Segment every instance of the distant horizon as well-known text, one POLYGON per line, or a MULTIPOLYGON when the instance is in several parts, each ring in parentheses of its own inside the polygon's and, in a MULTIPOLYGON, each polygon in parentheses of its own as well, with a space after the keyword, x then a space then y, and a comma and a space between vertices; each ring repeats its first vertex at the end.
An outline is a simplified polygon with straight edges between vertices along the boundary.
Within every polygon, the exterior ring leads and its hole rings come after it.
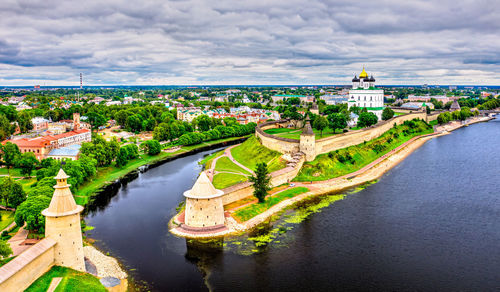
MULTIPOLYGON (((352 84, 240 84, 242 85, 234 84, 223 84, 217 85, 205 84, 201 85, 187 84, 170 85, 160 84, 156 85, 136 84, 127 85, 123 84, 105 84, 103 85, 84 85, 81 89, 90 88, 102 88, 109 87, 107 88, 124 87, 177 87, 186 88, 193 87, 191 88, 214 87, 348 87, 352 84)), ((40 88, 36 88, 32 85, 0 85, 0 89, 20 88, 25 89, 47 89, 56 88, 79 89, 80 85, 48 85, 46 86, 40 85, 40 88)), ((427 88, 446 87, 452 86, 461 87, 479 87, 500 88, 500 85, 491 85, 483 84, 479 85, 461 84, 442 84, 438 85, 432 84, 427 84, 427 88)), ((423 87, 425 84, 403 84, 399 85, 395 84, 376 84, 376 87, 423 87)))

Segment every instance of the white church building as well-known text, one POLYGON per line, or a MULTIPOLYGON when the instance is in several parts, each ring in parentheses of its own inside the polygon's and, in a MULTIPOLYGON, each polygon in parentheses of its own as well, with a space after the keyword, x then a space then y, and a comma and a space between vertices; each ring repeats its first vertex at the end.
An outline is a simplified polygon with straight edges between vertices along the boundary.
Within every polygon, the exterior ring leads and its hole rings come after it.
POLYGON ((356 74, 352 80, 352 88, 349 93, 348 107, 356 106, 362 108, 366 108, 368 112, 374 113, 380 121, 384 107, 384 91, 381 89, 375 87, 375 80, 373 76, 369 77, 364 68, 358 78, 356 74))

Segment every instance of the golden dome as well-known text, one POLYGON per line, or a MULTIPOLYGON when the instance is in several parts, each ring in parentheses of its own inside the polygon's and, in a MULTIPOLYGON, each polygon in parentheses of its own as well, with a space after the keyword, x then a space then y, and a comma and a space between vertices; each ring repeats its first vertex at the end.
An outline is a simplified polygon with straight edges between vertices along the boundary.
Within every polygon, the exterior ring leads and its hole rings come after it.
POLYGON ((359 76, 360 80, 362 78, 367 78, 368 76, 368 75, 365 70, 363 66, 363 69, 359 76))

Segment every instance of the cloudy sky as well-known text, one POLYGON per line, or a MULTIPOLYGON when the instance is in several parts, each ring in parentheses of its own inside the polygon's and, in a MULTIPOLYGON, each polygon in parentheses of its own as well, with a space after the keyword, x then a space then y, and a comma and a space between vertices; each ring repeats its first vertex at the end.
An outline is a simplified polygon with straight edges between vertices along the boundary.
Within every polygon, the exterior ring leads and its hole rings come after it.
POLYGON ((79 85, 79 72, 84 73, 84 83, 88 85, 111 85, 152 84, 157 85, 278 84, 348 84, 354 73, 359 73, 363 65, 382 84, 471 84, 500 85, 500 7, 498 0, 378 1, 255 0, 173 1, 88 0, 82 1, 42 0, 0 0, 0 85, 79 85))

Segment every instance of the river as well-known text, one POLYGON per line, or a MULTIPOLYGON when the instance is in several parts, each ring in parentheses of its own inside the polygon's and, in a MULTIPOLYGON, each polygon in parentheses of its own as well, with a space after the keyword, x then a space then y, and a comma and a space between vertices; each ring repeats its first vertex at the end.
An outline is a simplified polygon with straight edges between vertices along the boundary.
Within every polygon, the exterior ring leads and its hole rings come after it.
POLYGON ((293 291, 488 291, 500 289, 500 119, 460 129, 449 135, 430 140, 374 184, 346 192, 339 201, 340 195, 322 196, 285 213, 282 217, 254 232, 251 238, 242 236, 215 243, 187 242, 170 234, 166 225, 183 199, 183 191, 190 188, 201 170, 198 161, 213 150, 178 159, 143 173, 113 194, 109 194, 110 200, 96 204, 86 217, 87 224, 95 227, 90 236, 97 240, 95 245, 116 257, 128 268, 138 288, 159 291, 293 291))

